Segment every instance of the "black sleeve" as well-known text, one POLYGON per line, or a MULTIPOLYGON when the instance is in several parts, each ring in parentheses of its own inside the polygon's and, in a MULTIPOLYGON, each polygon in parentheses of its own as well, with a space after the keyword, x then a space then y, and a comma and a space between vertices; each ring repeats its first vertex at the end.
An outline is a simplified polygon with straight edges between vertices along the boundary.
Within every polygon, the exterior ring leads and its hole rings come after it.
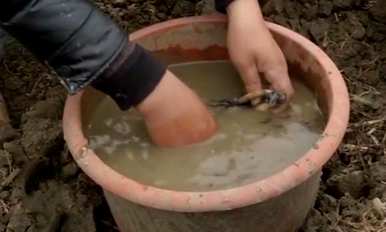
POLYGON ((235 0, 215 0, 215 4, 216 10, 222 13, 226 13, 226 9, 230 3, 234 1, 235 0))
POLYGON ((165 68, 151 57, 144 49, 128 41, 128 34, 121 30, 111 19, 106 16, 87 0, 0 0, 0 18, 1 26, 35 54, 40 60, 48 62, 60 76, 62 84, 67 87, 69 93, 73 94, 91 83, 98 89, 108 94, 115 99, 122 109, 126 109, 133 104, 137 104, 152 91, 161 78, 165 68), (117 91, 121 95, 125 95, 126 102, 117 101, 117 91))

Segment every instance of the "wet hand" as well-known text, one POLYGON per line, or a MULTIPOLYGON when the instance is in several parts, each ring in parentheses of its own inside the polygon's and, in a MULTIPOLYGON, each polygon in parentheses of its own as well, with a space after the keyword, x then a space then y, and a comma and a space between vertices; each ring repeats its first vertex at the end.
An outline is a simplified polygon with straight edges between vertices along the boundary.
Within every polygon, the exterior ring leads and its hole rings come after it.
POLYGON ((168 70, 161 81, 152 93, 141 103, 136 107, 144 116, 148 131, 154 143, 164 147, 176 147, 200 142, 212 136, 216 131, 217 125, 213 117, 205 106, 194 92, 184 84, 168 70))
POLYGON ((287 100, 286 95, 280 92, 274 90, 264 89, 260 91, 256 91, 248 93, 240 98, 236 100, 240 103, 238 104, 250 103, 252 106, 261 111, 269 111, 267 110, 271 109, 274 111, 280 110, 286 102, 287 100))
MULTIPOLYGON (((235 0, 228 8, 229 23, 228 36, 228 46, 231 59, 238 70, 244 82, 247 93, 251 94, 262 93, 262 77, 270 84, 269 88, 285 95, 287 100, 290 100, 294 92, 291 82, 289 78, 287 65, 283 54, 279 47, 273 38, 265 24, 260 8, 256 0, 235 0)), ((285 103, 279 110, 284 108, 285 103)))

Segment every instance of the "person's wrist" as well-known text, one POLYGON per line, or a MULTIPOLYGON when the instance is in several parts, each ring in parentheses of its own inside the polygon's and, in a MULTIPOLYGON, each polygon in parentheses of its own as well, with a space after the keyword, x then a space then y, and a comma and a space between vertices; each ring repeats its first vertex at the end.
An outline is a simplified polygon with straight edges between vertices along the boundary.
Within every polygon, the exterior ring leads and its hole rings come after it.
POLYGON ((121 110, 127 110, 131 107, 137 105, 141 102, 154 90, 161 80, 164 75, 165 77, 166 66, 154 57, 149 51, 138 45, 131 43, 127 43, 118 56, 111 62, 109 66, 96 80, 92 82, 92 86, 97 89, 110 96, 117 104, 121 110))
POLYGON ((164 75, 161 80, 152 92, 136 106, 135 107, 138 111, 144 115, 144 116, 153 114, 156 110, 162 107, 163 101, 168 97, 164 95, 165 91, 164 88, 169 84, 170 80, 169 71, 167 71, 164 75))
POLYGON ((162 78, 158 84, 152 92, 141 102, 135 107, 145 118, 151 120, 155 118, 166 118, 170 119, 178 117, 178 115, 183 114, 183 107, 188 99, 191 99, 191 93, 189 89, 176 77, 171 72, 167 70, 162 78), (185 98, 184 104, 180 102, 180 98, 185 98), (177 111, 175 107, 177 107, 177 111))
POLYGON ((235 0, 228 8, 228 17, 229 31, 228 36, 246 36, 246 34, 254 37, 258 35, 255 39, 258 44, 258 40, 264 41, 268 38, 267 35, 271 35, 267 27, 259 6, 258 2, 255 0, 235 0))
MULTIPOLYGON (((174 74, 167 70, 154 90, 141 102, 135 107, 146 118, 155 116, 159 118, 174 118, 181 114, 185 114, 184 109, 187 104, 192 102, 199 103, 199 100, 190 89, 183 84, 174 74)), ((185 110, 189 111, 189 107, 185 110)))
POLYGON ((163 78, 153 92, 139 104, 136 108, 143 116, 145 120, 147 128, 152 139, 155 144, 165 147, 174 147, 192 144, 203 141, 213 135, 217 129, 217 125, 209 111, 196 94, 175 76, 171 72, 167 71, 163 78))
POLYGON ((245 8, 246 8, 250 9, 248 10, 259 9, 259 5, 257 0, 232 0, 228 5, 226 9, 228 14, 236 11, 239 11, 239 9, 245 10, 245 8))
POLYGON ((257 0, 234 0, 228 5, 227 10, 228 17, 230 21, 238 20, 242 19, 243 20, 248 20, 244 23, 250 23, 252 19, 254 24, 258 25, 258 23, 264 23, 264 21, 260 8, 259 4, 257 0))

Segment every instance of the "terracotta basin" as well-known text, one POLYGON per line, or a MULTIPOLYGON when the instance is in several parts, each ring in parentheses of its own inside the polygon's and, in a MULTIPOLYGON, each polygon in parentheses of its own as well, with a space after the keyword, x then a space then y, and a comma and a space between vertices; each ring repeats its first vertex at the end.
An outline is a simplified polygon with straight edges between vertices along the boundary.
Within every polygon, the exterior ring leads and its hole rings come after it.
MULTIPOLYGON (((261 231, 280 232, 296 231, 301 225, 315 200, 319 185, 321 168, 332 156, 343 138, 349 117, 349 102, 348 93, 343 78, 335 65, 322 50, 302 36, 283 27, 270 23, 266 23, 286 56, 291 70, 296 70, 297 76, 304 77, 304 82, 312 88, 327 119, 326 127, 317 144, 290 166, 266 178, 250 184, 227 190, 207 192, 185 192, 171 191, 145 185, 128 178, 115 171, 100 160, 93 150, 87 148, 87 140, 81 128, 100 99, 96 91, 89 89, 77 95, 68 97, 65 107, 63 122, 64 136, 75 160, 85 173, 103 188, 114 217, 121 231, 126 232, 253 232, 261 231)), ((145 28, 132 34, 131 39, 152 51, 159 56, 171 63, 199 60, 214 60, 227 58, 226 43, 226 18, 219 16, 203 16, 173 20, 145 28)))

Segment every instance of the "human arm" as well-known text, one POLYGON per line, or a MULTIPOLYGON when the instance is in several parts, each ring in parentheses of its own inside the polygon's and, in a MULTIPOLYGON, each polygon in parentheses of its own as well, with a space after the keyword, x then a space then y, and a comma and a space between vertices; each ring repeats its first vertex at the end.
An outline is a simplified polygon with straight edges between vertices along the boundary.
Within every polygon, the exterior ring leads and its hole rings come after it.
POLYGON ((90 85, 113 98, 122 110, 135 106, 144 116, 150 134, 155 142, 162 146, 173 146, 190 144, 206 138, 214 133, 216 127, 213 119, 198 97, 188 88, 184 85, 157 60, 152 57, 144 48, 128 41, 128 35, 87 0, 5 0, 0 2, 0 25, 36 55, 41 61, 49 64, 59 75, 61 81, 71 95, 80 91, 86 86, 90 85), (181 123, 193 121, 207 125, 207 127, 181 127, 181 123), (178 108, 174 108, 174 119, 170 121, 168 110, 177 104, 187 103, 191 104, 178 108), (151 125, 161 123, 170 125, 161 133, 151 125), (172 98, 167 93, 177 93, 182 98, 172 98), (175 138, 174 134, 179 134, 178 142, 175 138))

